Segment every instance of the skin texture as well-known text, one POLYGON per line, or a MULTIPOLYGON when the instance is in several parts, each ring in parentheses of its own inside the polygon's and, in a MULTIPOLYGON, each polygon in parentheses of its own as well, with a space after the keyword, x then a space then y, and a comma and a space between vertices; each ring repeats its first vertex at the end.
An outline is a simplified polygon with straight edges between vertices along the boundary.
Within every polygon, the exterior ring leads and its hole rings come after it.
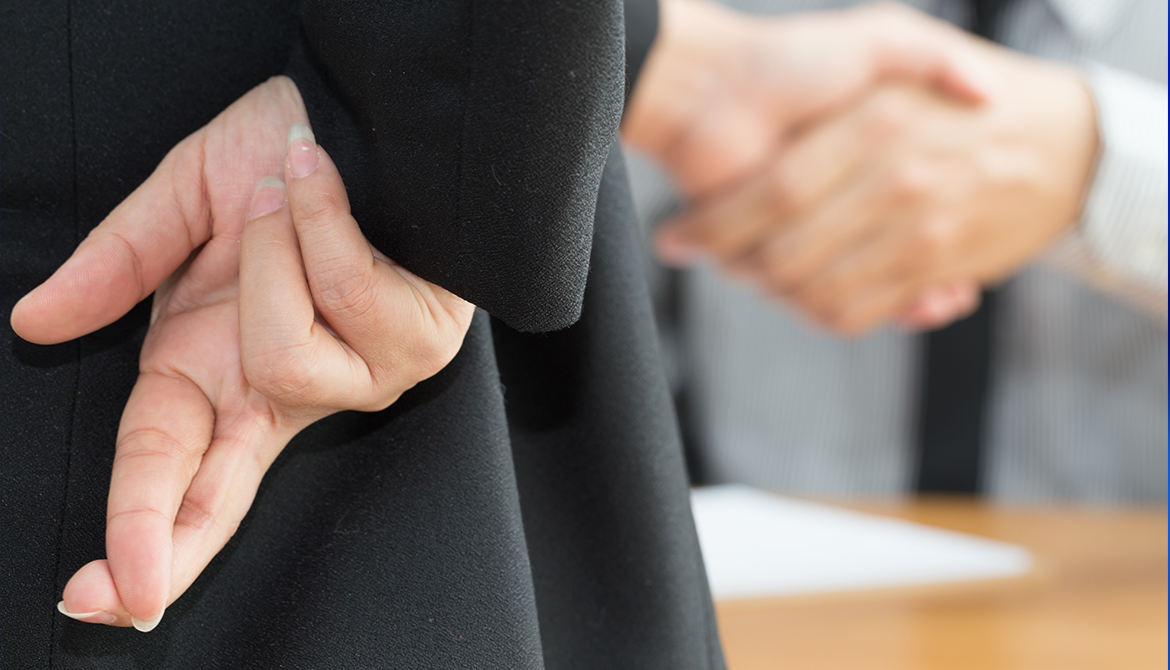
POLYGON ((140 375, 122 416, 116 448, 107 515, 107 558, 86 564, 65 586, 62 609, 79 620, 148 629, 189 586, 232 535, 251 504, 262 476, 292 436, 313 422, 341 410, 377 411, 391 405, 403 392, 442 369, 458 353, 475 307, 406 271, 370 247, 351 215, 342 180, 328 155, 301 131, 290 145, 286 140, 292 124, 308 124, 303 104, 292 80, 278 76, 253 90, 171 151, 153 175, 101 223, 52 277, 17 304, 11 322, 21 338, 44 344, 69 340, 111 323, 154 291, 152 318, 140 358, 140 375))
POLYGON ((693 0, 669 0, 663 4, 663 34, 644 71, 624 131, 626 141, 653 156, 671 173, 693 204, 690 213, 658 230, 655 248, 663 261, 681 266, 705 257, 832 331, 853 335, 895 319, 912 328, 939 328, 978 306, 980 286, 999 281, 1039 255, 1076 218, 1096 152, 1096 126, 1091 98, 1075 71, 1011 53, 903 7, 880 5, 851 10, 772 19, 752 19, 693 0))

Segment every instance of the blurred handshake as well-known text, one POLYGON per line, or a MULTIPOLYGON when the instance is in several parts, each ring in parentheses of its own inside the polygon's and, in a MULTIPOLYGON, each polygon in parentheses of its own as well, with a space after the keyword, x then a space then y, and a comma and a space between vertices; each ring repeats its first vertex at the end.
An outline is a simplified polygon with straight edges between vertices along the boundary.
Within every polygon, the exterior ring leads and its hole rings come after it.
POLYGON ((1077 220, 1099 146, 1092 95, 1076 69, 1015 53, 904 6, 888 4, 775 18, 746 16, 702 0, 663 0, 658 35, 625 114, 622 140, 656 160, 676 181, 691 208, 657 229, 653 245, 661 261, 679 266, 705 259, 831 330, 852 335, 894 321, 916 329, 939 328, 977 308, 981 288, 1003 280, 1046 251, 1077 220))

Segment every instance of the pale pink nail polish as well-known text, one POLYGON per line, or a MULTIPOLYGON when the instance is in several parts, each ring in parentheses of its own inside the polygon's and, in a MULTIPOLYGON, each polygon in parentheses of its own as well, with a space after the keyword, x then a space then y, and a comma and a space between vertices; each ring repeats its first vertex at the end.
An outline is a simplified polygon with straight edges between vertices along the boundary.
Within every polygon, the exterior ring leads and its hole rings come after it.
POLYGON ((254 219, 277 210, 285 205, 286 199, 285 184, 280 180, 273 177, 265 177, 259 184, 254 193, 249 210, 249 219, 254 219))
POLYGON ((295 123, 289 129, 287 150, 290 175, 296 178, 304 177, 312 173, 317 168, 319 161, 317 147, 313 133, 305 124, 295 123))

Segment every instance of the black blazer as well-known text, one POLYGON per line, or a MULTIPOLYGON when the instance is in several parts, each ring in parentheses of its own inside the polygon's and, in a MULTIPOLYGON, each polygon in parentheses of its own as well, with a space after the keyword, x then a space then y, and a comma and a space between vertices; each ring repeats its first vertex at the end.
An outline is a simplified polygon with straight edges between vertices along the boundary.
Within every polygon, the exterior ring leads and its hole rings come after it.
POLYGON ((202 2, 13 0, 0 7, 0 107, 3 348, 2 499, 2 659, 4 668, 714 668, 723 664, 689 506, 685 473, 667 389, 660 369, 623 164, 615 141, 627 68, 634 73, 654 37, 654 4, 632 6, 631 57, 623 63, 623 11, 619 1, 558 3, 514 0, 381 3, 370 0, 308 0, 299 10, 286 0, 206 0, 202 2), (118 418, 133 383, 149 310, 145 303, 101 333, 43 348, 20 341, 6 324, 15 300, 50 275, 94 225, 149 175, 167 150, 253 86, 282 71, 298 82, 316 132, 343 172, 357 219, 375 245, 404 265, 481 306, 460 353, 449 367, 380 414, 338 414, 305 430, 277 459, 237 535, 151 634, 76 623, 54 611, 66 580, 83 564, 104 554, 104 509, 118 418))

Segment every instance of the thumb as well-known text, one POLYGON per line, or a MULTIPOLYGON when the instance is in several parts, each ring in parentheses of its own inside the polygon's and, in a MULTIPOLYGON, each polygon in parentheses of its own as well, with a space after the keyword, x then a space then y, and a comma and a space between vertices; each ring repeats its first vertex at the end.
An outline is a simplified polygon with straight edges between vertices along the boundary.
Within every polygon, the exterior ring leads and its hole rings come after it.
POLYGON ((21 299, 14 308, 11 318, 12 329, 23 339, 40 344, 52 344, 76 338, 112 323, 153 292, 158 285, 181 265, 210 236, 210 214, 203 195, 202 133, 197 133, 176 146, 147 180, 119 205, 78 247, 69 259, 46 281, 21 299))
POLYGON ((351 215, 343 179, 326 151, 317 145, 309 127, 296 123, 290 130, 286 168, 288 201, 313 301, 324 320, 342 340, 376 368, 380 360, 393 367, 398 354, 408 341, 429 342, 432 336, 466 332, 474 307, 457 296, 416 276, 374 250, 351 215))
POLYGON ((127 626, 132 624, 131 617, 122 603, 106 560, 95 560, 86 565, 73 576, 65 587, 62 599, 57 606, 61 613, 74 619, 88 623, 127 626))

